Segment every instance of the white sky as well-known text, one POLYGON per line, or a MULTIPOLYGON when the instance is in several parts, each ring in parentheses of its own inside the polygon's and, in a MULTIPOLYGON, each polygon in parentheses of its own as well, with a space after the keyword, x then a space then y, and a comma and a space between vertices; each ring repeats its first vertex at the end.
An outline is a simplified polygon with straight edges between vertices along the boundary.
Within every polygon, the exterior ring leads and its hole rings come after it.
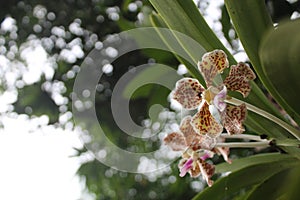
POLYGON ((17 200, 21 199, 40 200, 74 200, 79 199, 82 195, 83 185, 75 174, 80 165, 78 159, 68 157, 74 154, 73 147, 80 147, 81 143, 77 136, 74 132, 57 129, 48 126, 30 133, 32 126, 32 121, 21 117, 6 117, 3 121, 5 125, 4 130, 0 130, 0 199, 7 200, 17 200))
MULTIPOLYGON (((73 147, 81 148, 82 144, 79 139, 78 135, 74 132, 56 128, 47 125, 49 120, 47 116, 43 116, 30 119, 25 115, 19 115, 12 113, 11 103, 16 102, 17 94, 14 86, 18 78, 22 77, 24 83, 29 84, 39 81, 41 75, 44 73, 47 79, 51 79, 54 73, 53 66, 53 62, 42 47, 39 40, 33 40, 23 44, 20 49, 21 57, 25 60, 24 64, 13 59, 10 60, 2 54, 0 57, 0 77, 5 79, 9 89, 0 93, 0 121, 4 128, 0 128, 0 200, 17 200, 22 199, 27 200, 76 200, 81 198, 83 194, 84 183, 76 176, 76 172, 80 166, 79 159, 75 157, 71 158, 74 153, 73 147)), ((3 31, 16 31, 15 21, 9 16, 0 26, 3 31)), ((88 198, 85 195, 84 199, 88 198)))

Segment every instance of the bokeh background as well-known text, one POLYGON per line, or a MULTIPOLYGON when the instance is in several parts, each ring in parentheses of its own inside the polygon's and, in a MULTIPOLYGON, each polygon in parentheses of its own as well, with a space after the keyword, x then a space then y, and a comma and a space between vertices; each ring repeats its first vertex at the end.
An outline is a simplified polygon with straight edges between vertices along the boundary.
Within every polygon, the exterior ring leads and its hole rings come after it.
MULTIPOLYGON (((82 130, 75 126, 72 120, 72 94, 74 81, 84 59, 91 50, 96 49, 113 54, 118 52, 116 48, 102 46, 104 41, 120 32, 134 28, 151 26, 148 15, 155 11, 147 0, 71 0, 61 1, 23 0, 1 1, 0 18, 0 183, 0 199, 64 199, 189 199, 206 186, 201 179, 179 178, 176 162, 158 173, 136 174, 118 171, 104 165, 95 159, 92 153, 85 148, 85 140, 79 137, 82 130)), ((97 86, 96 105, 97 113, 101 114, 101 125, 110 140, 119 147, 134 152, 148 152, 157 149, 162 144, 159 135, 148 140, 137 140, 122 132, 115 124, 111 110, 111 95, 114 87, 122 75, 140 65, 147 63, 162 63, 176 69, 179 75, 188 75, 185 67, 170 53, 155 49, 137 50, 122 56, 112 63, 103 63, 102 70, 105 74, 97 86)), ((144 127, 143 133, 145 137, 160 128, 160 137, 173 129, 178 121, 178 111, 170 103, 169 98, 170 90, 161 86, 153 84, 140 87, 133 95, 130 102, 130 113, 133 120, 144 127), (160 116, 155 120, 149 120, 149 108, 155 104, 161 105, 165 108, 161 115, 164 123, 160 125, 160 116)), ((221 40, 239 61, 247 61, 244 51, 235 33, 222 1, 196 0, 196 4, 210 26, 221 40)), ((275 22, 288 18, 299 18, 299 1, 269 0, 266 5, 275 22)), ((231 153, 237 156, 244 156, 254 153, 248 150, 231 153)), ((76 109, 89 105, 77 105, 76 109)))

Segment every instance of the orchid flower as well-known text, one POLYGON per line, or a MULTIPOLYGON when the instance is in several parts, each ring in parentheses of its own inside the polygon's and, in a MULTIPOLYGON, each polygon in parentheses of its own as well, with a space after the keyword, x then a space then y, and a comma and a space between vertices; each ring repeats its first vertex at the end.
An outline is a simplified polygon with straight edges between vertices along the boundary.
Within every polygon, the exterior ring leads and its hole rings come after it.
POLYGON ((166 144, 172 148, 172 150, 177 151, 184 151, 189 148, 190 149, 194 151, 197 151, 202 149, 206 150, 210 150, 213 149, 216 143, 216 139, 208 136, 206 135, 202 135, 196 132, 192 126, 191 123, 192 117, 190 116, 186 116, 182 121, 180 125, 180 131, 176 132, 173 132, 167 135, 164 139, 165 144, 166 144))
POLYGON ((215 171, 215 166, 207 162, 196 154, 198 153, 194 152, 193 151, 192 159, 187 153, 187 159, 186 156, 183 156, 183 157, 179 163, 178 167, 180 168, 180 175, 181 177, 185 176, 186 173, 188 173, 192 176, 190 177, 197 177, 201 174, 204 180, 207 182, 208 186, 212 186, 213 182, 211 179, 215 171))
POLYGON ((216 153, 223 156, 226 162, 231 163, 229 156, 229 147, 223 146, 216 146, 217 142, 224 142, 225 138, 220 136, 224 127, 229 135, 240 134, 245 130, 242 124, 246 117, 247 112, 246 105, 242 104, 238 106, 227 105, 225 101, 227 97, 227 90, 239 91, 246 98, 251 90, 250 80, 255 79, 255 75, 248 65, 241 63, 231 66, 229 74, 222 84, 215 80, 216 76, 224 72, 222 71, 230 66, 226 55, 221 49, 204 54, 201 61, 198 65, 199 70, 204 78, 207 88, 201 85, 197 79, 189 78, 183 78, 176 83, 176 87, 172 97, 179 102, 185 109, 191 110, 198 109, 197 113, 193 117, 188 116, 183 119, 180 126, 180 131, 171 133, 166 136, 164 140, 165 144, 171 147, 175 151, 182 151, 182 158, 178 166, 180 169, 180 176, 184 176, 187 172, 193 177, 198 177, 200 173, 210 187, 213 182, 211 178, 214 173, 214 165, 205 161, 216 153))
POLYGON ((249 81, 255 79, 256 76, 249 66, 244 63, 239 63, 230 67, 230 72, 222 84, 215 84, 214 81, 218 74, 224 73, 222 71, 230 66, 226 54, 221 50, 214 50, 203 55, 201 62, 198 63, 198 68, 204 78, 207 88, 206 90, 197 79, 189 78, 183 78, 176 83, 176 88, 173 94, 173 98, 179 102, 184 108, 189 110, 198 109, 198 111, 192 118, 191 123, 195 130, 197 132, 203 135, 208 135, 211 137, 217 138, 223 131, 223 127, 227 130, 228 134, 240 134, 245 130, 242 124, 246 117, 247 112, 245 103, 238 106, 228 105, 224 102, 227 97, 227 90, 237 91, 241 93, 243 97, 247 97, 251 89, 249 81))
MULTIPOLYGON (((214 165, 206 162, 207 159, 212 157, 216 153, 220 153, 219 147, 217 148, 214 147, 216 143, 216 139, 210 137, 206 135, 202 135, 196 132, 195 131, 191 124, 192 116, 186 116, 182 121, 180 127, 180 131, 171 133, 166 136, 164 140, 165 144, 171 147, 175 151, 182 151, 182 158, 179 164, 180 172, 180 176, 183 177, 187 172, 193 177, 197 177, 201 174, 206 181, 209 186, 214 182, 210 179, 214 173, 214 165)), ((228 154, 223 158, 228 160, 228 154)))

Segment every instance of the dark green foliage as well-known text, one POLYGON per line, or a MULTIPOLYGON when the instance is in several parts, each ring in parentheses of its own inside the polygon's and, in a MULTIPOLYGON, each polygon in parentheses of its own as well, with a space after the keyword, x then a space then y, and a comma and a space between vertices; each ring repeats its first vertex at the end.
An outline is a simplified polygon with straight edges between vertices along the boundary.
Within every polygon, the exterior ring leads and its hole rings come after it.
POLYGON ((29 115, 36 115, 34 116, 46 115, 49 117, 50 123, 53 123, 58 121, 58 119, 59 111, 57 106, 50 96, 52 95, 46 91, 42 90, 41 83, 37 83, 29 86, 26 86, 19 91, 18 96, 18 101, 14 104, 15 108, 15 111, 19 113, 25 113, 29 115))

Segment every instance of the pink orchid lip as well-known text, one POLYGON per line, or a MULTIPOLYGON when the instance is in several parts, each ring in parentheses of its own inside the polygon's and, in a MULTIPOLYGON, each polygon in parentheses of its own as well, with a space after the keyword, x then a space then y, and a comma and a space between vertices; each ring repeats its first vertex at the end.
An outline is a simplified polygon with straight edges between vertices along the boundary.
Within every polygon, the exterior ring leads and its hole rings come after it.
POLYGON ((207 153, 206 153, 202 156, 201 157, 202 160, 205 160, 212 157, 207 153))
POLYGON ((188 171, 189 170, 192 168, 193 159, 191 158, 187 160, 187 161, 180 170, 180 175, 178 176, 182 177, 185 176, 185 175, 188 171))
POLYGON ((226 103, 224 101, 226 97, 227 93, 227 88, 224 86, 222 90, 216 95, 213 101, 213 103, 217 108, 217 109, 221 111, 219 112, 223 112, 224 111, 226 107, 226 103))

